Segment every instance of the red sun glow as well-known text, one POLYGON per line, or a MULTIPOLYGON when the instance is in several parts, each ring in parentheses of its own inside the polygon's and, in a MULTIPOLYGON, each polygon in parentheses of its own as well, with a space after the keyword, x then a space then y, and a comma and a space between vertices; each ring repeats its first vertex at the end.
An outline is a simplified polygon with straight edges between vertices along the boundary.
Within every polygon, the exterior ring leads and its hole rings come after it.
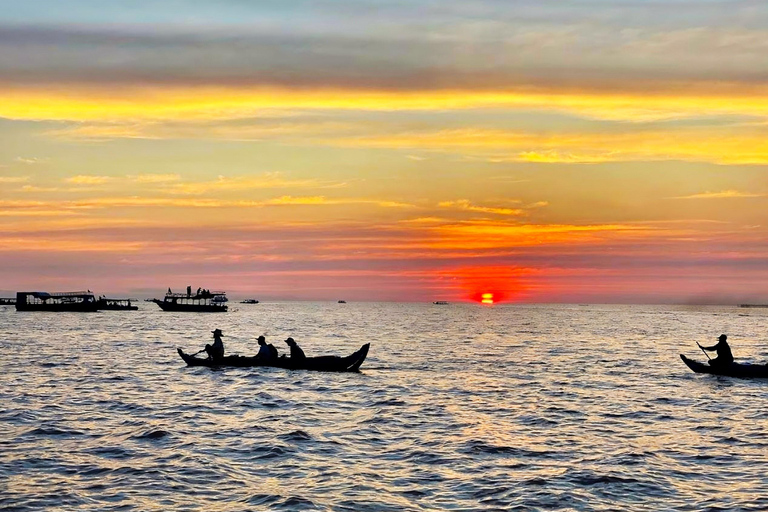
POLYGON ((492 293, 483 293, 481 296, 481 303, 486 304, 493 304, 494 302, 492 293))

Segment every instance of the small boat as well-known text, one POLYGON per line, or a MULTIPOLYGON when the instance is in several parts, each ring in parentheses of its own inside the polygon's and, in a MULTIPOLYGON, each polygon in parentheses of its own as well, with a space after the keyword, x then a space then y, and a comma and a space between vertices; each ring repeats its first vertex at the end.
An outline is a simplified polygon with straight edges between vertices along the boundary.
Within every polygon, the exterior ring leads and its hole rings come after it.
POLYGON ((170 288, 162 300, 156 299, 152 299, 159 307, 165 311, 182 312, 225 312, 228 310, 226 294, 222 291, 212 291, 200 289, 196 292, 191 292, 191 287, 187 287, 186 293, 173 293, 170 288))
POLYGON ((370 344, 366 343, 357 351, 347 357, 329 356, 308 357, 298 364, 284 355, 279 358, 271 360, 237 355, 227 356, 216 362, 206 358, 201 358, 186 354, 181 348, 177 349, 180 356, 189 366, 224 367, 272 367, 296 370, 306 370, 336 372, 357 372, 367 356, 370 344))
POLYGON ((0 305, 15 305, 16 301, 16 299, 14 298, 0 298, 0 305))
POLYGON ((258 300, 252 299, 246 299, 239 302, 242 304, 258 304, 259 302, 258 300))
POLYGON ((450 304, 446 301, 434 301, 433 304, 436 305, 447 305, 450 304))
POLYGON ((94 312, 98 310, 98 303, 93 293, 89 291, 78 291, 76 292, 57 292, 53 293, 45 292, 17 292, 16 297, 15 306, 17 311, 40 311, 63 312, 94 312))
POLYGON ((685 355, 680 354, 681 359, 690 369, 696 373, 701 373, 726 376, 742 378, 768 378, 768 365, 744 363, 733 363, 724 367, 715 367, 689 359, 685 355))
POLYGON ((114 299, 103 297, 99 298, 97 302, 99 310, 125 311, 134 310, 138 310, 138 306, 132 304, 131 300, 135 301, 137 299, 114 299))
POLYGON ((338 300, 337 302, 340 304, 344 304, 347 302, 344 300, 338 300))

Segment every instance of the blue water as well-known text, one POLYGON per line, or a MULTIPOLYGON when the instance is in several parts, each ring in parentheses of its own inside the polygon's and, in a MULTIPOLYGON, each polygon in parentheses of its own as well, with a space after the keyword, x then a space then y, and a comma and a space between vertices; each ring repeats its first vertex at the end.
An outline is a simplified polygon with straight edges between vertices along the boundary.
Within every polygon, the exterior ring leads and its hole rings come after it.
POLYGON ((0 306, 0 509, 18 511, 160 511, 326 510, 333 511, 514 510, 654 511, 663 510, 768 510, 768 382, 692 374, 679 359, 679 352, 704 361, 694 342, 715 343, 717 334, 727 333, 736 359, 768 360, 768 310, 711 307, 458 305, 296 302, 234 306, 228 314, 169 314, 142 302, 139 312, 105 312, 90 314, 21 313, 0 306), (262 333, 283 352, 285 337, 293 335, 308 355, 348 354, 370 341, 370 354, 359 374, 334 374, 261 368, 212 370, 186 367, 176 353, 176 346, 193 353, 207 343, 213 328, 224 330, 227 353, 256 354, 255 337, 262 333))

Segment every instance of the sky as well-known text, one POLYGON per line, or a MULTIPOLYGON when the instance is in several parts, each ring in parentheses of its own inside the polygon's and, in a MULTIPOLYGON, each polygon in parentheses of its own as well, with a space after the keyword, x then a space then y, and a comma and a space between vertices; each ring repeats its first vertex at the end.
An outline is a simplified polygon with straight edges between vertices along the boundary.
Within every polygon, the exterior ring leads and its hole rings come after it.
POLYGON ((28 290, 61 291, 88 289, 111 296, 158 297, 169 288, 201 287, 261 300, 474 301, 491 292, 495 302, 704 303, 768 303, 768 6, 762 1, 674 0, 474 0, 203 1, 0 0, 0 296, 28 290))

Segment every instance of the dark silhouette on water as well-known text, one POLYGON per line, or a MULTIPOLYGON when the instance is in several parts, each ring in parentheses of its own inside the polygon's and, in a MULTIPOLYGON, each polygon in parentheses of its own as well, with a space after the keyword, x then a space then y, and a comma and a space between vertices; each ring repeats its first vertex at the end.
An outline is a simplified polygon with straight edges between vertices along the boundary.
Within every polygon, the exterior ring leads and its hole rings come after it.
MULTIPOLYGON (((219 367, 223 366, 244 367, 255 367, 260 366, 333 372, 357 372, 367 356, 370 344, 366 343, 357 351, 345 357, 331 356, 306 357, 301 349, 293 342, 292 349, 292 357, 283 356, 278 358, 265 359, 261 357, 245 357, 237 355, 232 355, 215 359, 194 357, 198 354, 187 355, 181 348, 176 349, 180 356, 189 366, 196 366, 219 367)), ((205 351, 210 346, 206 344, 206 349, 197 353, 205 351)))
POLYGON ((710 347, 704 347, 697 342, 697 345, 702 349, 709 360, 710 367, 718 368, 722 368, 726 367, 734 362, 734 359, 730 347, 726 341, 727 337, 725 334, 721 334, 718 339, 718 343, 710 347), (717 357, 711 360, 705 351, 717 351, 717 357))
POLYGON ((221 360, 224 356, 224 347, 223 342, 221 338, 223 334, 220 329, 216 329, 211 333, 213 333, 214 341, 213 345, 206 344, 204 350, 208 355, 209 360, 213 362, 217 362, 221 360))
POLYGON ((734 362, 730 347, 726 341, 727 337, 724 333, 718 339, 718 343, 710 347, 705 347, 697 343, 709 360, 709 364, 705 364, 692 360, 681 354, 679 355, 684 362, 693 372, 744 378, 768 378, 768 365, 763 364, 741 363, 734 362), (718 355, 715 359, 710 359, 706 351, 716 351, 718 355))
POLYGON ((300 365, 306 358, 306 356, 301 348, 300 348, 292 337, 290 337, 285 340, 285 343, 289 345, 290 349, 290 359, 300 365))
POLYGON ((278 358, 278 352, 276 348, 271 344, 267 344, 264 335, 258 337, 257 341, 260 347, 260 349, 256 357, 268 361, 273 360, 278 358))

